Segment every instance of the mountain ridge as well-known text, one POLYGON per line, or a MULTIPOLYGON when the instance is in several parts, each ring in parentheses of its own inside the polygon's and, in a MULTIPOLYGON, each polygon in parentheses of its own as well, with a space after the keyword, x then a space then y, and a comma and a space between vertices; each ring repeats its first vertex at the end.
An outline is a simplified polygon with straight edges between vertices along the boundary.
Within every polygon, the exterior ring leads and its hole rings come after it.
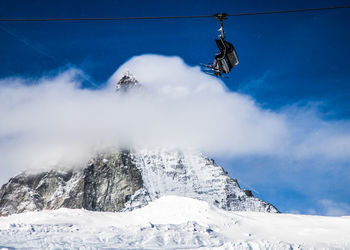
POLYGON ((241 189, 236 179, 230 178, 223 168, 217 165, 213 160, 206 158, 198 152, 171 151, 162 149, 163 150, 151 150, 119 151, 97 154, 82 168, 75 168, 64 170, 49 170, 37 173, 24 172, 10 179, 8 183, 4 184, 0 190, 0 216, 4 216, 27 211, 37 211, 46 209, 71 208, 82 208, 94 211, 106 211, 113 212, 133 210, 145 206, 150 202, 167 195, 178 195, 203 200, 220 208, 230 211, 242 211, 279 212, 274 206, 254 197, 250 191, 241 189))

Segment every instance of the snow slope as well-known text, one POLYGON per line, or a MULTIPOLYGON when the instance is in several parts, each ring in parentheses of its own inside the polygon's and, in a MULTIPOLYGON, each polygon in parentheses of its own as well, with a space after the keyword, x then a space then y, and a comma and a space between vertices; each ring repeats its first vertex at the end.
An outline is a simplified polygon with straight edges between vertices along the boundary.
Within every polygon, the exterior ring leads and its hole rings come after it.
POLYGON ((187 248, 244 249, 248 248, 257 249, 280 249, 331 248, 350 249, 350 217, 334 217, 282 214, 250 212, 240 212, 226 211, 211 205, 206 202, 185 197, 173 196, 164 196, 152 202, 145 207, 131 211, 115 213, 109 212, 97 212, 78 209, 70 209, 62 208, 58 210, 22 213, 0 218, 0 247, 31 248, 114 248, 126 249, 145 248, 160 249, 187 248))
POLYGON ((143 188, 135 192, 135 193, 125 205, 125 210, 130 210, 144 206, 149 202, 164 196, 170 195, 183 196, 206 201, 210 204, 214 204, 220 208, 231 211, 243 211, 266 212, 275 213, 279 211, 272 205, 253 196, 250 191, 241 189, 236 179, 230 178, 223 168, 217 165, 214 161, 203 156, 201 153, 192 151, 183 151, 160 149, 149 150, 139 149, 130 154, 133 162, 142 174, 143 188))

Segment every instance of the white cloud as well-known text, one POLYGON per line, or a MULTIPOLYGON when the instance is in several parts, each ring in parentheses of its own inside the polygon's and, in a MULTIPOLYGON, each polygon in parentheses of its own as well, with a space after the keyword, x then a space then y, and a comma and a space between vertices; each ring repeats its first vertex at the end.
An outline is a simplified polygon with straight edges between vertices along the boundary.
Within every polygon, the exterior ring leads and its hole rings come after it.
POLYGON ((339 202, 335 202, 331 200, 324 199, 319 201, 320 205, 322 206, 323 214, 330 216, 346 216, 350 215, 350 206, 347 204, 339 202))
POLYGON ((77 76, 82 73, 74 69, 61 73, 56 76, 37 79, 24 79, 20 78, 4 79, 0 80, 0 116, 2 120, 0 124, 0 164, 2 173, 18 171, 27 167, 42 166, 80 162, 96 150, 111 147, 121 147, 131 145, 146 147, 157 146, 196 149, 213 154, 246 155, 270 155, 298 157, 313 157, 318 156, 336 158, 350 156, 349 133, 346 129, 348 122, 338 125, 323 122, 316 116, 311 119, 300 114, 292 116, 290 111, 273 112, 260 108, 250 97, 227 91, 221 80, 202 73, 198 67, 189 67, 180 58, 151 55, 145 55, 133 58, 124 64, 109 80, 106 88, 99 90, 81 89, 77 76), (130 70, 142 84, 141 88, 124 95, 116 94, 113 88, 115 84, 126 70, 130 70))

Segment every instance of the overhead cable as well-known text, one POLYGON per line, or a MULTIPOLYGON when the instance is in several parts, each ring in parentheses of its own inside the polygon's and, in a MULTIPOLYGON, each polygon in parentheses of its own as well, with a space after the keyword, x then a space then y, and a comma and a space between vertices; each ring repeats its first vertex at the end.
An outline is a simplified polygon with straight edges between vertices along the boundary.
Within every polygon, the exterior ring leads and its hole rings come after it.
MULTIPOLYGON (((77 18, 0 18, 0 22, 37 22, 44 21, 42 22, 59 21, 107 21, 130 20, 142 20, 177 19, 184 19, 207 18, 211 18, 216 17, 217 13, 213 15, 205 15, 183 16, 161 16, 139 17, 101 17, 93 18, 95 17, 77 18)), ((345 9, 350 8, 350 4, 345 6, 335 6, 315 8, 303 9, 295 9, 283 10, 269 11, 253 12, 239 13, 223 14, 226 16, 230 16, 234 17, 241 16, 266 15, 271 14, 294 13, 301 12, 306 12, 319 11, 341 9, 345 9)))

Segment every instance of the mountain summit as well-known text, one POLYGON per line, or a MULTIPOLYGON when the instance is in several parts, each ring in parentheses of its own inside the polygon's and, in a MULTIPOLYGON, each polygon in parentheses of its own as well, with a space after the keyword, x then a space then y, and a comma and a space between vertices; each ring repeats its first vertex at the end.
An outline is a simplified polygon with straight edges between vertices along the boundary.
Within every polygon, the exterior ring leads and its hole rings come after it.
POLYGON ((138 81, 132 73, 128 71, 126 71, 123 76, 118 82, 116 85, 116 91, 126 91, 132 88, 140 86, 139 82, 138 81))
MULTIPOLYGON (((187 151, 159 149, 147 150, 136 150, 112 151, 94 155, 88 163, 81 163, 82 167, 63 166, 60 170, 54 169, 37 172, 24 172, 10 179, 8 183, 4 184, 0 190, 0 216, 4 216, 27 211, 35 211, 47 209, 70 208, 82 208, 94 211, 108 211, 112 212, 132 210, 143 207, 149 203, 163 196, 172 195, 187 197, 205 201, 225 210, 234 211, 279 212, 274 206, 254 197, 251 191, 241 189, 236 179, 230 178, 223 168, 216 165, 214 161, 205 157, 200 153, 187 151)), ((140 85, 136 79, 130 72, 126 72, 116 85, 116 91, 126 91, 140 85)))

